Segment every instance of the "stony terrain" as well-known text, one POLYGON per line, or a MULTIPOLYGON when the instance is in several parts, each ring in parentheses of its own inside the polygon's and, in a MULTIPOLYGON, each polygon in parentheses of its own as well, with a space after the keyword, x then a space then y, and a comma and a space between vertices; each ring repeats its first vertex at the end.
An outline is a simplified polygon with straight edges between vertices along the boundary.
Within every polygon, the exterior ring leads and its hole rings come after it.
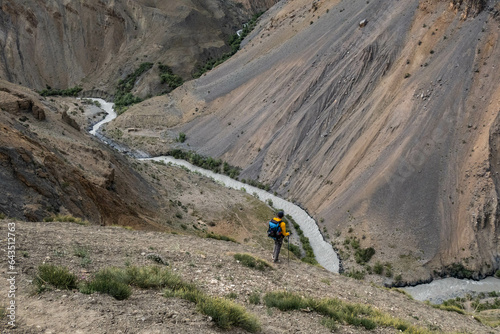
POLYGON ((339 245, 348 237, 358 237, 363 247, 374 246, 376 260, 392 262, 403 275, 414 268, 403 280, 426 279, 449 270, 448 266, 459 263, 479 276, 492 273, 499 268, 498 217, 498 116, 500 109, 500 74, 498 70, 500 22, 500 4, 496 1, 348 1, 328 0, 316 1, 297 0, 279 3, 264 15, 242 50, 229 60, 197 80, 186 83, 167 96, 156 97, 133 107, 109 126, 110 133, 120 128, 124 133, 121 140, 155 154, 166 152, 168 146, 194 150, 205 155, 221 158, 244 169, 241 178, 258 180, 271 186, 272 191, 302 205, 319 221, 326 238, 339 245), (182 132, 186 134, 187 141, 180 146, 174 139, 182 132), (365 19, 369 22, 360 28, 359 23, 365 19))
MULTIPOLYGON (((272 269, 260 271, 243 266, 234 259, 233 253, 248 253, 265 260, 270 259, 269 240, 266 247, 245 245, 185 235, 130 230, 119 227, 104 227, 86 226, 70 223, 41 223, 16 221, 17 277, 17 329, 12 330, 2 327, 2 333, 209 333, 222 333, 208 317, 197 312, 194 304, 180 299, 164 298, 162 291, 134 289, 132 296, 125 301, 118 301, 107 295, 96 294, 86 295, 76 291, 56 290, 35 294, 32 281, 39 265, 46 263, 66 266, 82 279, 87 279, 101 267, 135 265, 139 266, 155 264, 146 257, 152 253, 161 256, 168 264, 169 268, 182 276, 185 280, 193 282, 205 292, 214 296, 227 296, 232 293, 236 301, 258 317, 264 333, 326 333, 331 332, 320 324, 321 316, 308 310, 284 312, 249 303, 248 298, 251 293, 258 292, 263 296, 266 292, 284 290, 315 298, 330 297, 356 303, 370 305, 395 317, 404 319, 427 330, 449 333, 493 333, 494 329, 482 325, 471 317, 432 308, 401 293, 366 284, 293 259, 272 265, 272 269)), ((387 328, 378 328, 373 331, 365 331, 355 327, 339 326, 338 333, 394 333, 399 331, 387 328)), ((0 291, 7 291, 5 249, 2 248, 0 291)), ((1 220, 0 225, 1 240, 6 236, 8 220, 1 220)), ((240 333, 245 332, 236 328, 225 333, 240 333)))

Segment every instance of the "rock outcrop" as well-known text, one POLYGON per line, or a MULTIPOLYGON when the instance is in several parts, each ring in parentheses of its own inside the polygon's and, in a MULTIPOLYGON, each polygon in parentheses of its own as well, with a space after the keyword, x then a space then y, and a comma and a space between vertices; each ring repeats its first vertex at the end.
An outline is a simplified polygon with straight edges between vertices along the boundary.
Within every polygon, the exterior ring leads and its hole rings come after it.
POLYGON ((53 111, 46 110, 41 106, 48 101, 38 100, 35 93, 23 92, 22 87, 17 88, 0 80, 0 87, 10 86, 0 92, 0 188, 2 192, 0 199, 0 213, 9 217, 31 221, 39 221, 56 214, 71 214, 94 223, 105 225, 120 225, 157 230, 165 228, 154 222, 159 213, 155 190, 130 167, 128 161, 104 145, 91 139, 88 135, 78 131, 66 131, 68 122, 72 127, 79 128, 75 120, 52 105, 53 111), (34 117, 19 117, 28 114, 31 109, 34 117), (61 113, 66 116, 65 121, 61 119, 61 113), (46 118, 44 123, 37 121, 46 118))
POLYGON ((36 104, 31 100, 22 95, 17 94, 11 94, 9 90, 5 89, 4 91, 0 90, 0 109, 11 114, 18 115, 22 113, 32 113, 36 120, 44 121, 46 117, 44 108, 36 104))

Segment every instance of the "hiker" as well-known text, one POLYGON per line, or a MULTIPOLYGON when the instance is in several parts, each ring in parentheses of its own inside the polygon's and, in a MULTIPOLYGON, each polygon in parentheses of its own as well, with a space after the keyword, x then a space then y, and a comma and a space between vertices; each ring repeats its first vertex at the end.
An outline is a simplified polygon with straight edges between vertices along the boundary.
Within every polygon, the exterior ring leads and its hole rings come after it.
POLYGON ((280 211, 277 213, 277 217, 273 218, 271 222, 277 224, 278 224, 279 227, 275 238, 273 238, 275 241, 275 245, 273 255, 273 262, 279 262, 278 258, 283 241, 285 237, 290 235, 290 233, 286 231, 286 224, 282 219, 284 215, 284 211, 280 211))

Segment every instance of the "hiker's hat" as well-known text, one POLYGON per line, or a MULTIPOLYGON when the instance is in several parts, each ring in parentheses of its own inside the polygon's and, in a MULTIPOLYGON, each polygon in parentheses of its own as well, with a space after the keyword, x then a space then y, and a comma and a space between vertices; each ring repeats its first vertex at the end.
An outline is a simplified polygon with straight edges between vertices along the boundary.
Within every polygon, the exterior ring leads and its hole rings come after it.
POLYGON ((284 212, 283 211, 279 211, 277 214, 277 215, 279 218, 283 218, 284 214, 284 212))

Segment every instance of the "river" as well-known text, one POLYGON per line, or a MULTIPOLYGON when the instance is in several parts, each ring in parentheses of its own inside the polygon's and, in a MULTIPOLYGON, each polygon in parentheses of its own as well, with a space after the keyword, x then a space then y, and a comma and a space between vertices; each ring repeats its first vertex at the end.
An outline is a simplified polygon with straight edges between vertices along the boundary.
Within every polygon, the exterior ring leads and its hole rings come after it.
MULTIPOLYGON (((269 200, 273 201, 273 206, 282 209, 294 219, 299 224, 305 235, 309 239, 318 263, 326 269, 332 272, 339 273, 339 260, 337 255, 330 244, 324 240, 314 219, 307 214, 307 212, 298 206, 258 188, 246 184, 217 173, 194 166, 186 161, 177 159, 170 156, 161 156, 152 158, 144 158, 138 159, 145 161, 150 160, 159 161, 185 167, 192 171, 197 172, 213 179, 221 183, 227 187, 239 190, 245 189, 246 193, 255 194, 260 200, 265 202, 269 200)), ((496 291, 500 293, 500 279, 489 277, 479 281, 451 278, 439 279, 426 284, 421 284, 414 287, 406 287, 402 289, 406 291, 417 300, 423 301, 427 300, 433 303, 441 303, 445 300, 458 297, 462 297, 469 293, 476 293, 496 291)), ((94 125, 90 133, 102 140, 106 138, 97 132, 102 125, 113 120, 117 115, 113 108, 113 103, 109 103, 101 99, 91 99, 99 102, 102 109, 108 114, 103 120, 94 125)))

